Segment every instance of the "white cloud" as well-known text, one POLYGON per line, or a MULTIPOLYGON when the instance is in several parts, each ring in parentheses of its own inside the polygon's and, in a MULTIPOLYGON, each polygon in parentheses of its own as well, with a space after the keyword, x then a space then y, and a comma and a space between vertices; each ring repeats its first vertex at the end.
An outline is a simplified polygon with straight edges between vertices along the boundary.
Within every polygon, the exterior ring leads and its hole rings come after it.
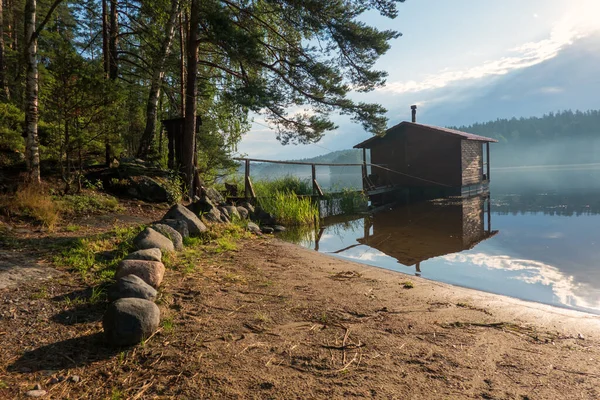
POLYGON ((539 92, 545 94, 556 94, 564 92, 564 88, 558 87, 554 87, 550 86, 552 87, 543 87, 539 89, 539 92))
MULTIPOLYGON (((487 61, 480 65, 461 70, 453 70, 445 68, 436 74, 429 75, 418 81, 416 80, 393 82, 378 90, 382 92, 386 92, 395 94, 410 93, 442 88, 456 82, 504 75, 512 71, 533 66, 555 57, 561 49, 579 39, 589 35, 600 29, 600 19, 596 17, 600 14, 600 3, 596 0, 579 0, 572 5, 572 11, 555 24, 547 39, 525 43, 517 47, 507 50, 508 55, 499 59, 487 61)), ((537 13, 533 16, 537 18, 537 13)))
POLYGON ((470 254, 457 254, 446 255, 443 259, 451 263, 467 263, 493 270, 502 270, 520 272, 520 275, 513 278, 530 284, 539 284, 551 287, 553 293, 557 298, 560 303, 565 305, 590 309, 600 310, 600 297, 596 289, 585 283, 576 282, 573 276, 568 276, 555 267, 535 260, 517 259, 506 256, 493 256, 482 253, 470 254))

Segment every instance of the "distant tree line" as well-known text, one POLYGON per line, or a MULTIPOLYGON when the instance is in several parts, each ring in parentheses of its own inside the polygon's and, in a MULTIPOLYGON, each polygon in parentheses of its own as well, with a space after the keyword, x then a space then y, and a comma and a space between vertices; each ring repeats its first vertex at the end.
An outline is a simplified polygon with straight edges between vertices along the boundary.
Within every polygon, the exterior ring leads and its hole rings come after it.
POLYGON ((492 145, 492 166, 512 166, 587 163, 600 162, 600 110, 580 111, 573 111, 569 110, 555 113, 550 113, 540 117, 503 119, 482 123, 477 123, 467 126, 453 127, 459 130, 497 139, 500 143, 492 145))

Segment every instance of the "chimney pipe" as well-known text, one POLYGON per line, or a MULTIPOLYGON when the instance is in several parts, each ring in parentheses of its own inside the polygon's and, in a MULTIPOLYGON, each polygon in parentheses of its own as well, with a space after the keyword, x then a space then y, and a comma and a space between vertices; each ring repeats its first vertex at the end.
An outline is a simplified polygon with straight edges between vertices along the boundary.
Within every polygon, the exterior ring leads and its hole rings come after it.
POLYGON ((416 123, 416 115, 417 105, 413 105, 411 106, 412 114, 412 123, 416 123))

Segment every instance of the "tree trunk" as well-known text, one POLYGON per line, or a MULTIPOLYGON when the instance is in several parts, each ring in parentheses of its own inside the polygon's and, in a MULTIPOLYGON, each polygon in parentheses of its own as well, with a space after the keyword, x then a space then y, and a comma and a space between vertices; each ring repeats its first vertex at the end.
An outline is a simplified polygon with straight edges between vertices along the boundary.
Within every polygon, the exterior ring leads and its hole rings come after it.
POLYGON ((118 26, 118 13, 117 0, 110 0, 110 26, 109 49, 110 59, 109 72, 109 76, 111 80, 116 80, 118 76, 118 55, 117 51, 119 27, 118 26))
POLYGON ((178 12, 179 14, 179 0, 172 0, 172 6, 168 21, 165 27, 166 35, 163 40, 158 57, 154 66, 153 73, 146 110, 146 125, 138 148, 137 157, 144 159, 147 157, 155 134, 156 129, 158 105, 162 80, 164 75, 165 63, 170 51, 173 38, 178 12))
POLYGON ((38 75, 37 52, 37 37, 35 29, 36 21, 36 0, 27 0, 26 3, 24 16, 25 22, 25 34, 26 52, 25 56, 26 66, 26 97, 25 101, 26 119, 25 123, 26 141, 26 158, 30 183, 40 183, 40 165, 38 134, 38 75))
POLYGON ((191 0, 190 21, 186 50, 187 56, 186 106, 185 109, 185 120, 183 134, 183 158, 181 161, 181 171, 184 177, 184 182, 187 188, 191 199, 195 189, 193 185, 195 169, 194 161, 196 126, 196 116, 197 106, 196 102, 197 90, 198 48, 199 3, 198 5, 199 0, 191 0))
MULTIPOLYGON (((112 82, 116 81, 118 74, 118 54, 117 52, 119 28, 118 23, 118 5, 117 0, 110 0, 110 21, 108 24, 108 36, 108 77, 112 82)), ((110 132, 111 129, 105 129, 105 163, 108 168, 111 162, 111 155, 110 132)), ((103 8, 104 8, 106 0, 103 0, 103 8)), ((105 8, 109 8, 107 4, 105 8)))
POLYGON ((183 19, 182 16, 183 12, 181 12, 179 16, 179 21, 180 27, 179 31, 180 51, 180 98, 181 106, 180 104, 181 117, 185 117, 185 55, 185 39, 183 19))
POLYGON ((4 29, 3 6, 3 0, 0 0, 0 99, 8 99, 10 96, 8 88, 6 84, 6 74, 5 56, 4 29))
POLYGON ((103 60, 104 72, 107 79, 108 77, 110 67, 109 56, 109 37, 108 14, 108 0, 102 0, 102 42, 103 56, 103 60))

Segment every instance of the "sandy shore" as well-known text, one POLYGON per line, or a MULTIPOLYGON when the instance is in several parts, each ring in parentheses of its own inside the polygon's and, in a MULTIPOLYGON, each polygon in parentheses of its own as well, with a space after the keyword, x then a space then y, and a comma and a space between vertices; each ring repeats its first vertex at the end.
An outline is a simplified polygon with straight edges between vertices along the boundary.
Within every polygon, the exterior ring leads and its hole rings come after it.
POLYGON ((303 399, 307 398, 456 399, 600 399, 600 317, 470 290, 334 258, 275 239, 253 238, 240 241, 235 252, 200 251, 196 270, 168 270, 159 298, 164 327, 143 345, 128 349, 110 349, 102 343, 100 320, 105 304, 71 306, 60 299, 83 288, 72 279, 54 277, 45 284, 46 297, 33 296, 40 288, 26 285, 0 290, 0 330, 3 352, 0 367, 0 397, 16 399, 38 382, 48 390, 47 398, 210 398, 303 399), (80 375, 81 383, 51 383, 52 376, 80 375))
MULTIPOLYGON (((359 272, 363 278, 375 280, 382 283, 377 289, 379 297, 392 301, 398 291, 397 286, 408 280, 415 284, 415 290, 402 292, 403 298, 415 303, 422 302, 426 303, 445 302, 455 304, 463 303, 472 305, 489 311, 498 319, 515 323, 529 324, 540 329, 558 331, 566 335, 576 335, 580 334, 600 339, 600 316, 582 312, 521 300, 514 298, 456 286, 384 269, 379 267, 353 262, 280 241, 276 244, 287 253, 308 260, 312 263, 318 263, 325 273, 333 274, 348 270, 359 272)), ((460 316, 460 310, 454 310, 450 315, 460 316)))

